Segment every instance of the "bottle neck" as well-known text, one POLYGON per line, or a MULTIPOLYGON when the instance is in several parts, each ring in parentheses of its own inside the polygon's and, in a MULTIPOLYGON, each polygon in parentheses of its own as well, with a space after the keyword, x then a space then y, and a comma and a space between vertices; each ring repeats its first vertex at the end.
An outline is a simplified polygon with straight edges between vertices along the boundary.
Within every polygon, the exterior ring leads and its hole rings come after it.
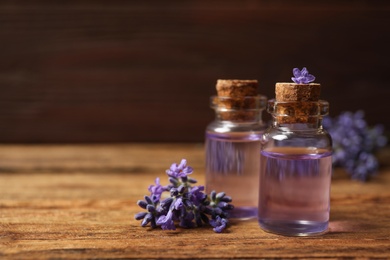
POLYGON ((216 120, 219 121, 228 123, 243 124, 251 124, 263 121, 262 120, 262 113, 266 106, 266 97, 260 95, 256 96, 242 97, 237 98, 225 97, 212 96, 210 100, 211 108, 215 110, 216 120))
POLYGON ((291 130, 297 131, 314 130, 322 129, 322 117, 312 118, 309 120, 304 120, 307 122, 301 123, 297 122, 285 123, 286 119, 282 120, 278 119, 274 116, 272 127, 277 128, 287 128, 291 130))
POLYGON ((298 101, 290 102, 281 102, 273 100, 269 100, 267 108, 268 112, 273 116, 273 127, 286 127, 290 129, 299 130, 306 130, 322 128, 322 120, 323 116, 327 115, 329 110, 329 105, 327 101, 320 100, 318 101, 302 102, 298 101))
POLYGON ((251 109, 253 110, 245 110, 227 111, 215 110, 215 120, 220 122, 230 124, 228 123, 235 124, 252 124, 260 122, 262 122, 262 111, 264 110, 257 110, 251 109))

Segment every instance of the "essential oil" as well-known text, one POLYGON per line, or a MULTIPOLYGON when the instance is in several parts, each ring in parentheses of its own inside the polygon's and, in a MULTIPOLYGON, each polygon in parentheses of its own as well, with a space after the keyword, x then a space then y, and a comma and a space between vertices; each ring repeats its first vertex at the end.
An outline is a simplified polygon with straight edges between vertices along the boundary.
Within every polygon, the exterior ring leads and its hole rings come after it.
POLYGON ((235 207, 230 213, 230 217, 243 219, 257 216, 258 192, 258 186, 260 167, 260 140, 262 132, 250 134, 226 134, 206 133, 206 176, 207 190, 223 190, 232 197, 235 207))
POLYGON ((330 205, 330 185, 332 170, 332 164, 331 153, 325 150, 312 150, 305 147, 298 148, 292 147, 276 147, 261 152, 261 162, 259 198, 259 224, 264 230, 285 235, 298 236, 304 236, 324 233, 328 228, 330 205))

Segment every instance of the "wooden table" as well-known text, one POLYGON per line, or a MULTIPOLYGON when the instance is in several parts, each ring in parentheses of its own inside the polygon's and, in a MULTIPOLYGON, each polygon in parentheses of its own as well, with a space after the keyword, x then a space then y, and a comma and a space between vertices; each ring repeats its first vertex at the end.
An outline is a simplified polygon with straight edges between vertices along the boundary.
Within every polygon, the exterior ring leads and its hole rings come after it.
MULTIPOLYGON (((0 145, 0 258, 25 259, 50 258, 170 258, 238 258, 242 259, 265 258, 390 258, 390 173, 389 164, 385 164, 377 177, 367 183, 361 183, 349 180, 342 170, 336 170, 332 183, 330 232, 322 236, 302 238, 287 237, 266 233, 260 229, 256 220, 240 221, 232 221, 226 232, 219 234, 213 232, 211 228, 185 229, 178 228, 175 232, 158 229, 142 228, 139 221, 134 220, 134 214, 141 210, 135 203, 148 193, 147 188, 159 176, 163 184, 167 184, 165 172, 172 162, 179 162, 181 158, 186 158, 195 171, 193 177, 204 185, 204 157, 202 144, 118 144, 116 145, 0 145)), ((390 158, 388 151, 382 157, 383 162, 390 158)))

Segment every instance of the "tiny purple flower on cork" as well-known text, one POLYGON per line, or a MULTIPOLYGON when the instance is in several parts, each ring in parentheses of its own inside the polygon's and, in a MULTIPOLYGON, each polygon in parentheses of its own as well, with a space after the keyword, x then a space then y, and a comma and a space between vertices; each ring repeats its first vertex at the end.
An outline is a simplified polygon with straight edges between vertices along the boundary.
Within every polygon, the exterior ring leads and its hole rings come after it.
POLYGON ((295 83, 300 84, 307 84, 314 81, 315 79, 315 77, 313 75, 309 74, 308 69, 307 71, 306 67, 302 67, 304 68, 301 70, 297 69, 299 68, 295 68, 294 67, 293 72, 294 77, 291 78, 295 83))

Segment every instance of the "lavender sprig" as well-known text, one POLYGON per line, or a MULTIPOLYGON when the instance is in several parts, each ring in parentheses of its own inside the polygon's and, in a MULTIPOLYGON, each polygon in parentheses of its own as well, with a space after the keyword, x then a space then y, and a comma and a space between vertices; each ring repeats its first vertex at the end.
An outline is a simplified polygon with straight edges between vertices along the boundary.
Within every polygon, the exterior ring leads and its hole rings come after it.
POLYGON ((308 69, 307 71, 306 67, 302 67, 304 68, 301 70, 297 69, 299 68, 295 68, 294 67, 293 72, 294 77, 291 78, 295 83, 300 84, 307 84, 314 81, 315 79, 315 77, 313 75, 309 74, 308 69))
POLYGON ((331 135, 333 143, 333 165, 336 166, 343 167, 348 173, 352 179, 356 179, 364 182, 377 173, 379 164, 375 156, 375 152, 386 145, 388 139, 383 135, 384 130, 382 125, 377 125, 373 127, 369 127, 364 119, 364 111, 358 111, 354 113, 350 112, 344 112, 335 118, 325 117, 323 121, 323 126, 331 135))
POLYGON ((204 192, 204 186, 191 186, 198 181, 187 176, 193 172, 193 167, 187 166, 187 162, 184 158, 179 165, 175 163, 171 165, 170 169, 166 170, 170 184, 166 186, 161 186, 159 177, 155 179, 155 185, 150 185, 148 189, 151 194, 143 198, 146 200, 139 200, 137 203, 140 207, 148 211, 135 214, 135 220, 142 220, 141 226, 147 226, 149 223, 152 228, 159 226, 165 230, 176 230, 175 222, 181 227, 188 228, 199 227, 207 224, 212 226, 215 232, 220 233, 227 227, 229 214, 227 213, 235 207, 229 203, 233 200, 223 192, 217 193, 213 190, 208 197, 204 192), (170 197, 161 200, 162 194, 169 191, 170 197))

